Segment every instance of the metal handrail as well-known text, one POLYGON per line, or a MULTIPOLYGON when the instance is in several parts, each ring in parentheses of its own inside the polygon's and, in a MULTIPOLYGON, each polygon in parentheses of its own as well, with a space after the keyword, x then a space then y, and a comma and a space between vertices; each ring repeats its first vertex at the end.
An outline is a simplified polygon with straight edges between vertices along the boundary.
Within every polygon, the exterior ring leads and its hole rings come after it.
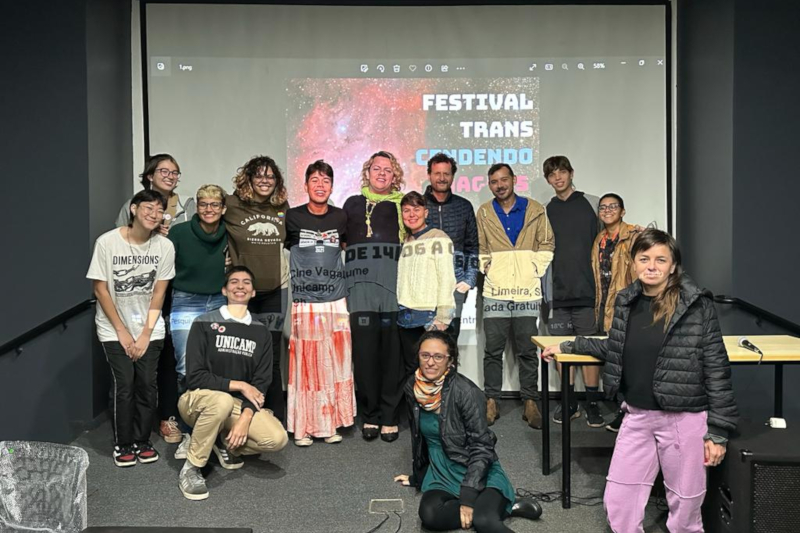
POLYGON ((722 295, 714 296, 714 301, 718 303, 734 305, 743 309, 754 315, 760 319, 766 320, 788 331, 800 336, 800 325, 777 315, 736 297, 722 295))
POLYGON ((70 319, 88 309, 97 302, 95 299, 87 299, 64 312, 33 328, 0 346, 0 356, 13 350, 19 355, 23 350, 23 345, 59 325, 67 326, 66 322, 70 319))

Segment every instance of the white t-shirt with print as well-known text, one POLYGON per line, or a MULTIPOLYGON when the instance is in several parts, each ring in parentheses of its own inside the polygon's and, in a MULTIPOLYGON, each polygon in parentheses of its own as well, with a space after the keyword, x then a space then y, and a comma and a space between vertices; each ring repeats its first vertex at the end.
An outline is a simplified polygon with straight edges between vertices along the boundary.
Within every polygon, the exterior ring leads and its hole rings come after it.
MULTIPOLYGON (((128 331, 134 339, 138 338, 145 326, 156 281, 169 280, 175 277, 174 260, 175 256, 174 247, 171 241, 159 234, 154 234, 149 241, 139 245, 130 244, 123 237, 121 232, 127 229, 116 228, 98 237, 96 242, 92 259, 86 278, 94 280, 106 281, 110 295, 119 316, 128 331)), ((96 324, 99 340, 103 342, 119 341, 116 332, 99 303, 96 306, 96 324)), ((165 335, 164 318, 160 315, 151 335, 152 340, 164 339, 165 335)))

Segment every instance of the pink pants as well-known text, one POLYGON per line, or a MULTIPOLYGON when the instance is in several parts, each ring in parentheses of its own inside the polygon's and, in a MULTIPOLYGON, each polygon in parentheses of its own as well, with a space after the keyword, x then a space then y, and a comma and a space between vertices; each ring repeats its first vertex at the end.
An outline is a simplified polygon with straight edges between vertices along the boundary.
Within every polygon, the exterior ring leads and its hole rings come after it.
POLYGON ((660 468, 663 474, 669 512, 667 527, 671 533, 688 533, 703 532, 701 509, 706 490, 706 470, 704 466, 704 436, 707 432, 707 412, 700 413, 653 411, 641 409, 623 404, 626 413, 618 435, 607 479, 604 501, 610 527, 616 533, 642 533, 645 510, 653 485, 660 468))

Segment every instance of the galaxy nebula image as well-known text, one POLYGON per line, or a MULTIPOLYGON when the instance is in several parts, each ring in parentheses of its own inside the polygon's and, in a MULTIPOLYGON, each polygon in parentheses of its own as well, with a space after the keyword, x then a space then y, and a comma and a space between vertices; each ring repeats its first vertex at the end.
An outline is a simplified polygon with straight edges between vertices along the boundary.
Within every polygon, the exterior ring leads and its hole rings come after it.
MULTIPOLYGON (((435 151, 447 150, 460 163, 453 189, 477 204, 491 197, 484 183, 487 168, 498 159, 512 164, 517 175, 529 181, 539 177, 539 79, 530 78, 419 78, 411 79, 339 78, 329 79, 313 78, 291 79, 287 81, 287 154, 289 201, 292 206, 307 203, 303 177, 308 164, 322 158, 334 168, 335 176, 332 203, 341 207, 346 199, 360 190, 362 165, 376 151, 387 150, 397 157, 405 173, 403 191, 423 191, 427 183, 426 161, 435 151), (458 105, 447 108, 431 106, 431 95, 446 95, 455 99, 480 95, 494 95, 494 105, 458 105), (527 106, 513 106, 521 99, 527 106)), ((525 184, 519 192, 524 194, 525 184)))

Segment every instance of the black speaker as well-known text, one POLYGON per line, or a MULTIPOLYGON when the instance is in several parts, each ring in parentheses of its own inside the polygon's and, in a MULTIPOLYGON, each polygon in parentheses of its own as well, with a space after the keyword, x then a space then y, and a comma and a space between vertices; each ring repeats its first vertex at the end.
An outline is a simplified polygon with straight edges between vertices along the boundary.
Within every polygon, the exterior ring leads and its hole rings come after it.
POLYGON ((720 466, 709 469, 708 489, 703 507, 704 526, 706 533, 800 533, 800 429, 773 429, 766 425, 743 421, 736 434, 732 435, 727 446, 726 458, 720 466))

